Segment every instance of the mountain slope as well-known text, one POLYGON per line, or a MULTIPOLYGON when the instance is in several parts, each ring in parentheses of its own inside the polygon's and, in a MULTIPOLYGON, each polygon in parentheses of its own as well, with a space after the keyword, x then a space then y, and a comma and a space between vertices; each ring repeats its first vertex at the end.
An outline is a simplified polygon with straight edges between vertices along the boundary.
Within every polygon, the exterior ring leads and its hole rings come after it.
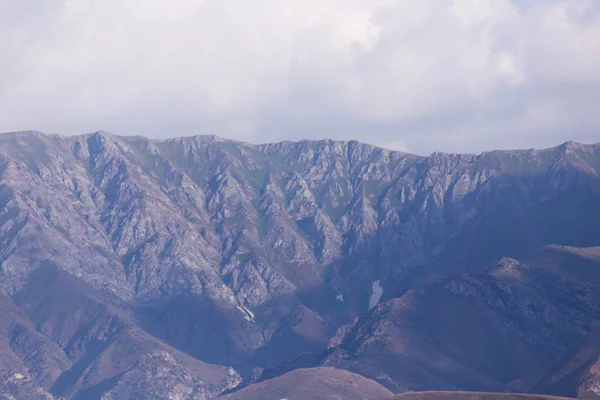
MULTIPOLYGON (((181 371, 185 382, 167 382, 164 391, 183 386, 194 393, 218 394, 246 378, 307 353, 324 352, 337 328, 372 309, 379 313, 378 302, 402 302, 407 290, 431 279, 430 275, 454 271, 461 276, 478 276, 502 256, 520 258, 547 245, 600 246, 600 146, 569 143, 547 150, 508 151, 468 155, 432 154, 429 158, 387 150, 356 142, 310 141, 254 145, 207 136, 159 140, 136 137, 120 137, 104 132, 68 137, 29 132, 0 134, 0 287, 6 294, 5 306, 19 315, 31 339, 45 343, 44 360, 48 365, 42 373, 28 372, 26 346, 19 353, 2 345, 11 356, 8 373, 20 373, 45 390, 69 397, 112 391, 125 398, 128 389, 148 390, 166 379, 153 369, 165 365, 181 371), (80 299, 78 308, 67 299, 80 299)), ((586 333, 596 317, 584 309, 585 318, 550 344, 559 351, 586 333)), ((483 369, 472 375, 479 385, 501 389, 513 378, 483 369)), ((434 388, 470 386, 453 376, 421 380, 434 388)), ((351 362, 345 367, 375 374, 381 369, 370 364, 361 369, 351 362)), ((569 322, 579 303, 572 308, 559 308, 560 317, 569 322)), ((562 299, 562 292, 550 286, 540 296, 562 299)), ((390 378, 387 387, 396 391, 404 387, 403 379, 390 378)), ((448 297, 460 310, 460 297, 455 292, 448 297)), ((484 274, 483 287, 498 279, 484 274)), ((532 367, 546 362, 534 354, 532 367)))
POLYGON ((79 399, 99 398, 102 393, 119 393, 118 398, 146 397, 154 393, 166 396, 176 393, 187 393, 191 395, 213 396, 238 384, 241 378, 230 368, 208 365, 187 356, 160 342, 137 327, 126 306, 120 310, 118 301, 96 293, 84 283, 49 264, 34 271, 30 276, 26 288, 11 300, 7 300, 4 310, 19 307, 24 313, 22 326, 32 325, 38 343, 32 343, 23 336, 23 328, 13 331, 10 346, 15 353, 31 352, 22 355, 22 360, 29 361, 28 371, 35 374, 33 378, 55 396, 79 399), (127 383, 133 375, 135 386, 127 383))
POLYGON ((505 258, 487 273, 453 273, 434 276, 409 290, 402 296, 378 305, 373 311, 342 330, 335 343, 339 349, 321 363, 351 368, 344 364, 361 362, 381 370, 397 384, 411 390, 425 390, 434 387, 444 390, 456 389, 494 391, 509 389, 522 392, 530 389, 550 365, 572 351, 572 347, 600 324, 600 251, 597 247, 584 249, 551 245, 520 260, 505 258))
POLYGON ((350 400, 375 400, 386 399, 392 396, 391 392, 376 382, 346 371, 332 368, 320 367, 321 368, 298 369, 273 379, 254 384, 234 393, 220 397, 229 400, 272 400, 287 399, 291 400, 298 399, 338 399, 342 398, 350 400))
POLYGON ((600 347, 600 331, 596 329, 577 344, 566 352, 564 356, 553 365, 532 389, 533 392, 542 393, 554 393, 566 396, 592 398, 600 396, 599 375, 600 347))
POLYGON ((392 398, 392 400, 446 400, 450 399, 455 400, 561 400, 568 399, 564 397, 549 396, 530 394, 495 393, 483 392, 412 392, 410 393, 401 394, 392 398))

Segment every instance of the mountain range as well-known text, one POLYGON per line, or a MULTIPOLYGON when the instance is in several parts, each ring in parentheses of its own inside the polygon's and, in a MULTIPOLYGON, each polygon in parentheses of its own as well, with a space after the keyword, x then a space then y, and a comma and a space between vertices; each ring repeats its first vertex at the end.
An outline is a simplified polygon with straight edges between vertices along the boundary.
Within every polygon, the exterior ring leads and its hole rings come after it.
POLYGON ((551 149, 486 152, 478 155, 435 153, 427 157, 389 150, 356 141, 303 141, 254 145, 207 135, 161 140, 117 136, 103 131, 77 136, 61 136, 29 131, 0 134, 0 385, 0 399, 166 399, 335 398, 378 399, 409 391, 463 390, 493 392, 525 392, 563 396, 600 396, 600 146, 568 142, 551 149))

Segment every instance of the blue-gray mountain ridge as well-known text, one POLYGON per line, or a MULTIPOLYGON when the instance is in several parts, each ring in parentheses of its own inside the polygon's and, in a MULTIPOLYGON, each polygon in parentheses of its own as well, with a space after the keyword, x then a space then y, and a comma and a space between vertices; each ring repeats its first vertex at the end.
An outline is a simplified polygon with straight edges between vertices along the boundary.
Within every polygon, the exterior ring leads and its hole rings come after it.
POLYGON ((390 150, 354 141, 303 141, 256 145, 204 136, 158 140, 99 132, 71 137, 29 132, 0 134, 0 308, 0 393, 7 398, 31 399, 208 399, 250 392, 267 379, 287 383, 291 372, 308 379, 335 371, 337 390, 349 390, 337 373, 347 374, 347 382, 369 381, 370 392, 355 398, 418 390, 449 389, 531 391, 564 395, 600 393, 593 355, 575 369, 559 374, 579 345, 595 349, 594 336, 600 320, 600 250, 600 146, 568 142, 552 149, 490 152, 474 155, 433 153, 429 158, 390 150))

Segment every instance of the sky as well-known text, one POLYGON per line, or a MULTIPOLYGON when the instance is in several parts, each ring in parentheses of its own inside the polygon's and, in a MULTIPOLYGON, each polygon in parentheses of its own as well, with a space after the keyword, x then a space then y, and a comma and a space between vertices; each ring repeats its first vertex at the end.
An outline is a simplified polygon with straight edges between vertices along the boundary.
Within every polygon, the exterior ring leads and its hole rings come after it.
POLYGON ((1 0, 0 5, 0 132, 34 130, 68 135, 103 130, 122 135, 140 135, 155 138, 208 134, 254 143, 307 139, 359 140, 397 150, 426 154, 436 151, 476 153, 494 149, 549 147, 571 140, 587 143, 600 142, 600 0, 1 0))

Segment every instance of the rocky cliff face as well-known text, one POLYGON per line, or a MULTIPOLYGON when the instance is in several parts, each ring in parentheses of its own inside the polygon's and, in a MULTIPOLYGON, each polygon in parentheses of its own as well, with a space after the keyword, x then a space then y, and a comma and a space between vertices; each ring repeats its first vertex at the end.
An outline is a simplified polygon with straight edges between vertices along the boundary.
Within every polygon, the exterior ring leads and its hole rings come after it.
MULTIPOLYGON (((186 398, 209 398, 233 387, 256 368, 273 368, 302 354, 323 352, 338 328, 372 309, 380 313, 379 302, 400 301, 408 290, 441 272, 480 274, 501 257, 520 258, 546 245, 592 246, 600 244, 600 146, 568 143, 553 149, 485 153, 477 156, 435 153, 428 158, 386 150, 358 142, 310 141, 254 145, 205 136, 162 140, 115 136, 104 132, 70 137, 23 132, 0 135, 0 285, 11 308, 31 339, 10 342, 16 322, 6 328, 7 345, 16 361, 5 367, 7 383, 15 373, 23 375, 37 390, 71 398, 98 393, 122 399, 144 390, 186 398), (46 345, 41 371, 32 371, 25 351, 36 340, 46 345), (168 369, 181 371, 179 381, 166 377, 168 369)), ((565 335, 573 339, 589 328, 583 325, 565 335)), ((494 385, 509 383, 490 372, 494 385)), ((458 297, 466 280, 455 282, 458 297)))

